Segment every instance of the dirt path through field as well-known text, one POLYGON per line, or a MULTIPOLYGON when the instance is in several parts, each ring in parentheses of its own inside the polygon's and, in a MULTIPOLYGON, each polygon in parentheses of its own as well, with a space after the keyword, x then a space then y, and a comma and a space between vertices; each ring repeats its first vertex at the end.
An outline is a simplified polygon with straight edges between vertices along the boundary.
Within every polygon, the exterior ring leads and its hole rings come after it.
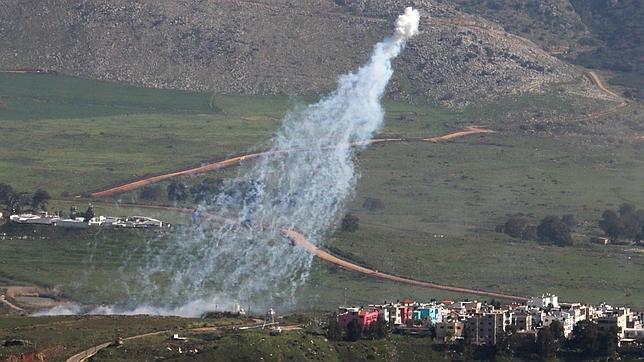
MULTIPOLYGON (((96 198, 116 195, 175 177, 205 173, 226 168, 232 166, 237 165, 243 161, 258 158, 272 153, 269 151, 264 151, 236 156, 225 160, 213 162, 200 166, 149 177, 93 192, 89 195, 96 198)), ((460 131, 450 133, 445 135, 429 138, 422 138, 419 140, 433 142, 444 141, 468 135, 479 133, 493 133, 494 131, 487 129, 474 126, 470 126, 460 131)), ((406 141, 414 141, 414 139, 396 138, 386 138, 384 139, 374 139, 363 142, 357 142, 349 146, 354 147, 372 144, 391 143, 406 141)), ((294 149, 278 152, 305 152, 305 149, 294 149)), ((339 146, 329 146, 328 149, 332 149, 339 146)))
MULTIPOLYGON (((316 246, 300 233, 294 230, 284 230, 285 235, 297 246, 325 261, 343 268, 372 277, 409 285, 468 294, 485 296, 514 301, 524 301, 528 298, 501 293, 445 285, 389 274, 361 266, 350 261, 342 259, 316 246)), ((462 130, 435 137, 422 138, 418 140, 429 142, 437 142, 446 141, 465 136, 484 133, 495 133, 492 130, 475 126, 471 126, 462 130)), ((260 152, 236 157, 197 168, 186 170, 180 172, 196 173, 205 172, 206 169, 227 167, 238 163, 244 159, 259 157, 268 152, 260 152)), ((175 172, 129 183, 118 187, 102 191, 103 195, 110 195, 123 190, 132 190, 166 177, 172 177, 178 173, 175 172)), ((158 206, 135 204, 123 204, 132 207, 163 209, 185 213, 190 213, 194 211, 186 208, 177 208, 165 206, 158 206)), ((389 138, 387 139, 376 139, 359 144, 372 144, 398 142, 405 140, 400 138, 389 138)), ((207 218, 223 221, 221 217, 207 213, 207 218)))
POLYGON ((294 244, 313 254, 317 257, 327 262, 341 267, 345 269, 350 270, 375 278, 393 281, 398 283, 446 291, 491 297, 506 300, 525 302, 528 298, 519 296, 467 288, 444 285, 390 274, 358 265, 349 261, 340 258, 320 248, 313 244, 302 234, 294 230, 286 230, 285 234, 294 244))

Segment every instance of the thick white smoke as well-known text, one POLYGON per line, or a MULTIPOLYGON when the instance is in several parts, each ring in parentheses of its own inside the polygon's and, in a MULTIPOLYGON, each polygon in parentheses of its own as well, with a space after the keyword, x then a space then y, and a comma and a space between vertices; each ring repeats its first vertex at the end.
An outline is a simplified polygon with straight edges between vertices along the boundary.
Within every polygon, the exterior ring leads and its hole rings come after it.
POLYGON ((355 72, 341 76, 336 90, 318 102, 287 114, 273 141, 270 153, 257 162, 242 169, 238 179, 226 183, 222 192, 200 208, 198 214, 216 214, 228 219, 225 223, 202 217, 193 228, 180 235, 175 243, 162 250, 149 249, 149 258, 136 277, 126 283, 132 292, 130 304, 111 311, 137 310, 152 313, 186 314, 186 305, 192 308, 186 315, 197 315, 223 299, 230 305, 236 302, 259 309, 271 306, 289 306, 295 302, 297 288, 307 280, 312 255, 292 245, 282 234, 285 229, 296 229, 316 243, 333 228, 356 184, 356 177, 350 144, 370 140, 382 126, 384 113, 380 102, 393 72, 391 60, 399 54, 407 39, 418 32, 419 12, 408 7, 396 22, 394 34, 375 46, 369 62, 355 72), (303 152, 289 152, 293 150, 307 150, 303 152))

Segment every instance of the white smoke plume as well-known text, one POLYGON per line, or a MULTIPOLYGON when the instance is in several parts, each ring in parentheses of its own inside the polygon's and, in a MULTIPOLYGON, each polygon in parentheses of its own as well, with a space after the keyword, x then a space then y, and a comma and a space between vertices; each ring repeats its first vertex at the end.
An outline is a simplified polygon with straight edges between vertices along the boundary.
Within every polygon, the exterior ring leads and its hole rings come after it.
POLYGON ((198 220, 193 227, 179 235, 174 243, 164 248, 149 247, 148 258, 135 277, 123 284, 130 291, 131 301, 118 307, 110 307, 110 311, 124 313, 135 311, 157 314, 197 315, 206 309, 224 305, 221 301, 226 299, 228 307, 236 302, 256 310, 272 306, 285 307, 294 306, 296 291, 307 279, 313 255, 292 245, 283 235, 284 229, 296 229, 317 244, 334 227, 355 187, 357 177, 352 160, 353 152, 350 143, 369 141, 382 127, 384 113, 380 102, 393 72, 391 60, 399 54, 407 40, 418 32, 419 12, 408 7, 396 22, 394 34, 376 45, 369 61, 355 72, 339 77, 337 89, 316 103, 290 112, 272 141, 270 152, 256 163, 244 165, 237 179, 226 182, 222 192, 200 207, 195 215, 198 220), (207 214, 220 215, 229 221, 223 222, 198 217, 207 214))

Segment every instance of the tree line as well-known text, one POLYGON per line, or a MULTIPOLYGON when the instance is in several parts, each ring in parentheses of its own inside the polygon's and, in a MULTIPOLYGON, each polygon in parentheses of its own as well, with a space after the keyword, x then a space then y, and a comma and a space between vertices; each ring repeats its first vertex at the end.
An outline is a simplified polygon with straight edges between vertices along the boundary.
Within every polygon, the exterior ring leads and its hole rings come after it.
POLYGON ((603 213, 598 225, 613 242, 626 241, 638 242, 644 240, 644 210, 637 209, 635 205, 628 203, 624 203, 616 210, 607 209, 603 213))
POLYGON ((5 183, 0 183, 0 205, 2 205, 3 209, 11 213, 20 213, 30 207, 33 210, 39 210, 46 211, 51 196, 45 189, 38 189, 33 194, 25 192, 17 192, 12 186, 5 183))
POLYGON ((538 225, 531 224, 529 220, 521 215, 512 217, 503 224, 499 225, 495 228, 496 232, 504 233, 512 237, 527 240, 537 240, 544 243, 550 243, 560 246, 568 246, 573 244, 571 233, 577 226, 577 222, 572 214, 567 214, 560 217, 551 215, 546 216, 540 221, 538 225))

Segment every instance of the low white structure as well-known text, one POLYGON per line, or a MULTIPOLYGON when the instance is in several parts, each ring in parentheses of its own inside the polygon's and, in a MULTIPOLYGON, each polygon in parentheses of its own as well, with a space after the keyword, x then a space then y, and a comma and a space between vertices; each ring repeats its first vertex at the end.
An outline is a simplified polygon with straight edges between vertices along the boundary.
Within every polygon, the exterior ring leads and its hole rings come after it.
POLYGON ((29 224, 50 225, 54 223, 54 221, 59 220, 59 217, 55 215, 51 215, 46 212, 35 214, 28 213, 22 214, 15 214, 10 216, 9 218, 11 222, 22 224, 29 224))
POLYGON ((159 227, 159 228, 164 226, 163 222, 159 220, 147 217, 141 216, 134 216, 132 217, 120 218, 113 222, 112 226, 116 227, 133 228, 140 228, 159 227))
POLYGON ((83 217, 78 217, 74 219, 58 219, 53 222, 53 225, 57 227, 69 228, 80 229, 84 229, 89 228, 89 223, 85 222, 83 217))

